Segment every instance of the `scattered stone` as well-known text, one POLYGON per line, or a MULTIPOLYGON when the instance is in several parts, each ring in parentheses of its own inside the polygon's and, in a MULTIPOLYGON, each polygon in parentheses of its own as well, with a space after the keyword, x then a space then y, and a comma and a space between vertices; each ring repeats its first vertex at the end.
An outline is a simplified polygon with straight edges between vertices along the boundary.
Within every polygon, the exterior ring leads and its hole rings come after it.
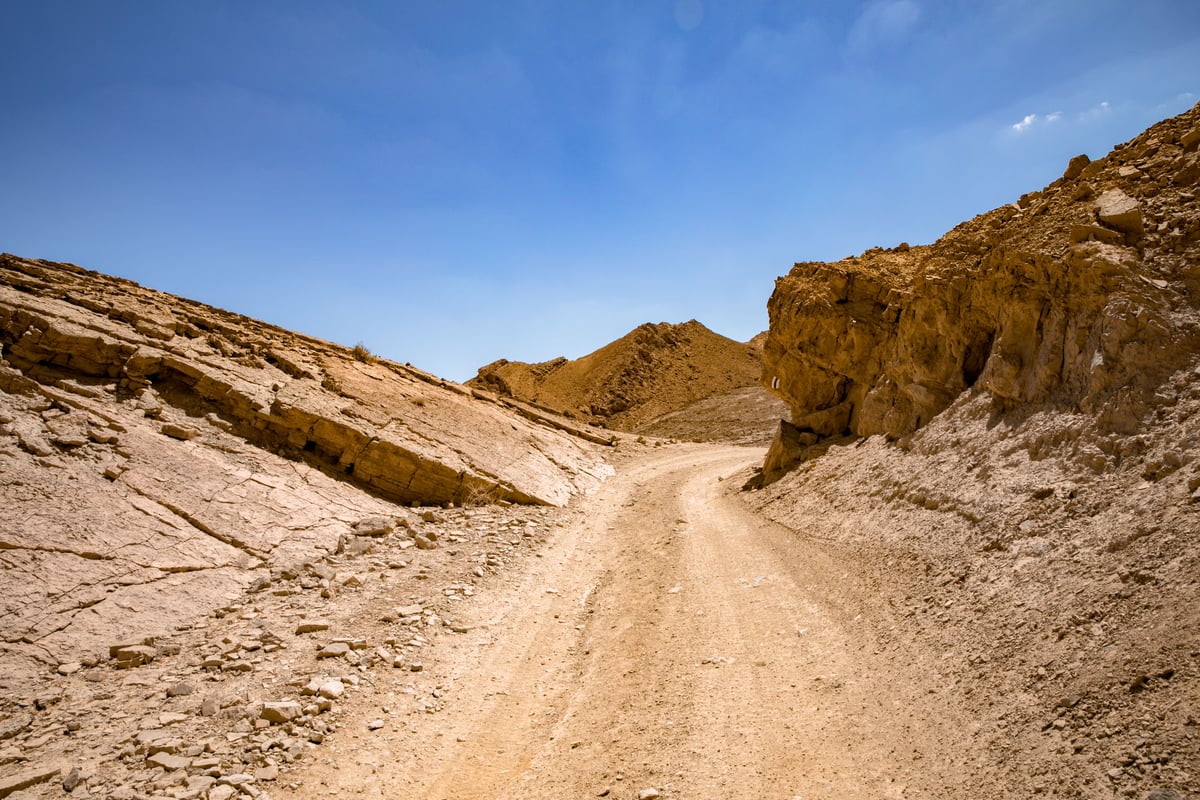
POLYGON ((1079 224, 1071 226, 1069 230, 1069 240, 1073 243, 1080 243, 1094 240, 1108 244, 1118 244, 1122 242, 1121 234, 1108 228, 1096 225, 1079 224))
POLYGON ((185 441, 193 439, 199 436, 199 430, 190 426, 173 423, 164 423, 160 429, 163 434, 172 438, 185 441))
POLYGON ((414 543, 417 548, 423 550, 432 550, 437 548, 438 544, 432 539, 423 533, 418 533, 414 538, 414 543))
POLYGON ((152 662, 158 653, 153 646, 142 644, 132 644, 134 645, 116 646, 110 648, 110 656, 116 660, 118 668, 125 669, 137 667, 152 662))
POLYGON ((160 751, 154 753, 147 757, 146 761, 150 764, 160 766, 169 771, 185 769, 191 766, 191 759, 186 757, 172 754, 165 751, 160 751))
MULTIPOLYGON (((187 778, 186 785, 189 790, 197 791, 201 793, 211 788, 217 781, 215 777, 208 775, 192 775, 187 778)), ((199 760, 193 762, 192 769, 204 768, 207 769, 212 767, 202 767, 199 760)))
POLYGON ((353 528, 355 534, 361 536, 381 537, 389 534, 395 529, 395 524, 393 520, 380 516, 372 516, 364 519, 355 524, 353 528))
POLYGON ((317 652, 317 659, 344 657, 351 652, 351 647, 349 643, 345 642, 333 642, 326 645, 317 652))
POLYGON ((64 791, 71 793, 79 784, 83 782, 84 778, 79 768, 75 765, 67 775, 63 777, 62 783, 64 791))
POLYGON ((299 623, 295 631, 297 635, 305 633, 316 632, 327 630, 330 626, 328 622, 324 620, 314 619, 309 619, 299 623))
POLYGON ((284 723, 299 718, 303 713, 300 703, 293 701, 264 702, 260 718, 275 724, 284 723))
POLYGON ((1119 189, 1110 189, 1102 194, 1096 201, 1097 214, 1101 222, 1126 233, 1139 234, 1143 232, 1143 221, 1139 203, 1119 189))
POLYGON ((67 676, 74 674, 82 669, 82 664, 77 661, 60 664, 56 670, 60 675, 67 676))
POLYGON ((12 738, 26 729, 32 724, 33 719, 32 715, 26 712, 20 712, 4 720, 0 721, 0 740, 6 740, 12 738))
POLYGON ((341 697, 345 690, 344 684, 338 679, 331 679, 321 683, 317 691, 320 696, 329 699, 337 699, 341 697))
POLYGON ((638 795, 638 800, 655 800, 662 797, 661 793, 658 789, 652 788, 647 788, 640 791, 638 795))
POLYGON ((191 682, 182 681, 168 686, 167 693, 168 697, 176 697, 190 695, 196 690, 194 686, 191 682))
POLYGON ((1145 800, 1185 800, 1184 796, 1172 789, 1168 788, 1156 788, 1146 795, 1145 800))
POLYGON ((367 728, 372 731, 381 729, 385 726, 385 722, 382 718, 377 718, 372 720, 367 723, 367 728))
POLYGON ((60 774, 60 770, 56 768, 50 769, 43 768, 33 771, 27 772, 8 778, 0 778, 0 798, 6 797, 14 793, 52 779, 60 774))
POLYGON ((1070 159, 1067 168, 1062 177, 1067 180, 1073 180, 1080 175, 1091 160, 1086 154, 1080 154, 1070 159))
POLYGON ((218 785, 209 790, 207 796, 207 800, 228 800, 238 793, 238 788, 231 785, 218 785))

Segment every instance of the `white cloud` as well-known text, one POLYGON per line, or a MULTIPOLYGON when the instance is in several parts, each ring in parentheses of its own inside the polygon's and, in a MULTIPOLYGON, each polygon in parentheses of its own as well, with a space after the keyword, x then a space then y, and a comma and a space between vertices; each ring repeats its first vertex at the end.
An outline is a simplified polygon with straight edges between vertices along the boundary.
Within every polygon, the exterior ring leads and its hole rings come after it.
POLYGON ((1028 130, 1036 122, 1038 118, 1036 114, 1028 114, 1021 121, 1012 125, 1012 129, 1018 133, 1022 133, 1028 130))
POLYGON ((1011 129, 1018 134, 1023 134, 1036 126, 1049 125, 1060 121, 1063 117, 1063 112, 1056 111, 1045 115, 1028 114, 1020 121, 1011 125, 1011 129))

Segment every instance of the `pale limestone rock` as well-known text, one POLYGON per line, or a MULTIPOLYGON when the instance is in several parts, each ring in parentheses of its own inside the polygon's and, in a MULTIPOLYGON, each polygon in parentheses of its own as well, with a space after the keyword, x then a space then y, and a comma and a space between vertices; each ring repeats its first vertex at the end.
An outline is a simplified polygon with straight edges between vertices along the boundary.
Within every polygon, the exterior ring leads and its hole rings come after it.
POLYGON ((1128 234, 1140 234, 1144 231, 1141 205, 1138 201, 1130 197, 1119 189, 1111 189, 1100 195, 1096 202, 1097 216, 1102 223, 1128 234))
POLYGON ((47 768, 44 767, 25 771, 14 776, 4 778, 0 778, 0 799, 20 791, 50 780, 58 776, 61 771, 57 768, 47 768))
POLYGON ((183 441, 187 441, 195 438, 200 434, 196 428, 186 425, 174 423, 164 423, 160 431, 165 435, 183 441))
POLYGON ((186 757, 174 755, 166 752, 155 752, 146 759, 147 763, 155 766, 159 766, 169 771, 187 769, 191 764, 191 759, 186 757))
POLYGON ((302 706, 297 702, 291 701, 264 702, 261 714, 262 719, 275 724, 288 722, 302 716, 302 706))

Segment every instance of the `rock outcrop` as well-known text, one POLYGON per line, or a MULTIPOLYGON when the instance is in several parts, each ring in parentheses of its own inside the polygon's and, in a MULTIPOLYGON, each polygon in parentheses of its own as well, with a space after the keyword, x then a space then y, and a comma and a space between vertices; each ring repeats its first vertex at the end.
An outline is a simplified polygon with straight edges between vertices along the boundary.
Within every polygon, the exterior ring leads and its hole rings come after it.
POLYGON ((546 425, 418 370, 260 323, 75 267, 3 255, 0 266, 0 671, 15 679, 30 661, 61 664, 119 643, 131 647, 129 659, 145 657, 143 640, 187 623, 277 569, 306 562, 398 522, 416 522, 407 506, 504 502, 557 505, 596 486, 611 472, 600 447, 565 431, 583 427, 542 413, 546 425))
MULTIPOLYGON (((467 385, 555 410, 574 418, 620 430, 639 432, 657 418, 678 413, 701 401, 756 386, 761 369, 761 342, 740 343, 714 333, 695 320, 680 324, 643 324, 627 335, 578 360, 559 358, 536 364, 500 360, 484 367, 467 385)), ((692 432, 676 419, 672 431, 692 432)), ((739 408, 749 407, 739 395, 734 402, 739 408)), ((693 436, 703 435, 697 425, 693 436)))
POLYGON ((372 357, 364 348, 346 349, 70 266, 5 257, 0 262, 0 344, 4 346, 6 392, 15 388, 76 398, 75 405, 129 402, 163 421, 162 433, 177 439, 193 438, 196 423, 214 426, 291 460, 304 462, 393 502, 436 504, 486 497, 514 502, 562 504, 574 493, 594 486, 604 471, 596 454, 575 437, 530 422, 471 396, 469 391, 412 368, 372 357), (183 425, 168 419, 170 407, 183 425))
POLYGON ((1078 410, 1094 420, 1099 434, 1133 434, 1158 405, 1154 396, 1170 376, 1193 365, 1200 350, 1200 216, 1194 199, 1200 172, 1200 109, 1160 123, 1100 160, 1073 159, 1063 177, 1016 202, 963 223, 930 246, 877 249, 834 263, 799 263, 777 283, 769 304, 770 328, 764 352, 763 384, 790 405, 791 417, 768 459, 768 473, 801 459, 818 440, 845 435, 903 437, 926 424, 966 392, 986 392, 1001 413, 1032 404, 1078 410))

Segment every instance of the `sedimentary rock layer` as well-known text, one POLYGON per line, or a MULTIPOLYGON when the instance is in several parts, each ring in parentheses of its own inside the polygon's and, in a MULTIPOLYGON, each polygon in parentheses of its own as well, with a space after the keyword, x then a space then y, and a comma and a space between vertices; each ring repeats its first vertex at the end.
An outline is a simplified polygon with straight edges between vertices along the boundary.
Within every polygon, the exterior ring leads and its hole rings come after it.
POLYGON ((1002 411, 1033 403, 1078 410, 1094 417, 1101 430, 1131 434, 1152 411, 1155 391, 1170 375, 1191 363, 1200 348, 1200 216, 1194 199, 1200 172, 1200 109, 1161 122, 1100 160, 1073 159, 1063 177, 1011 204, 962 223, 931 246, 877 249, 834 263, 799 263, 777 283, 769 304, 770 322, 761 381, 791 407, 791 429, 781 436, 767 466, 774 469, 799 458, 812 437, 884 435, 896 439, 921 427, 966 392, 986 392, 1002 411))
POLYGON ((31 392, 44 385, 118 404, 134 405, 158 417, 167 406, 183 415, 185 424, 220 427, 286 458, 303 461, 392 501, 434 504, 484 497, 518 502, 562 504, 575 492, 593 487, 606 472, 595 450, 575 437, 515 415, 418 370, 296 334, 70 266, 5 257, 0 259, 0 342, 12 384, 19 375, 31 381, 19 384, 31 392))

